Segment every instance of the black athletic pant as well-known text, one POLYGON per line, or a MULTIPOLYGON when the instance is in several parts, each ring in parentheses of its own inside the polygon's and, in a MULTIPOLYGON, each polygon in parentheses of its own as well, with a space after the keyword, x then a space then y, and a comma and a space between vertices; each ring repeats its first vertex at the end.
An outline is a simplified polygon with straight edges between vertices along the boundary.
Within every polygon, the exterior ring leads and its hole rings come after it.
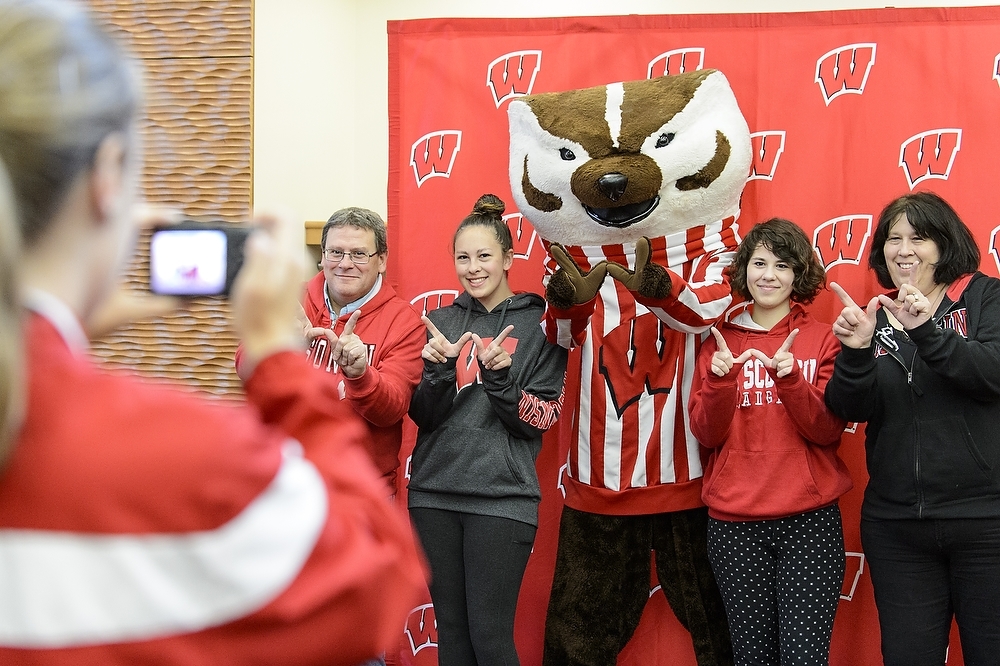
POLYGON ((430 591, 437 621, 439 666, 520 666, 513 639, 514 620, 520 586, 535 536, 536 526, 515 520, 435 509, 411 508, 410 515, 431 566, 430 591))
POLYGON ((736 666, 823 666, 829 663, 829 652, 833 626, 846 566, 841 516, 838 506, 834 505, 783 519, 756 521, 724 521, 708 518, 708 551, 717 583, 725 604, 733 647, 736 666))

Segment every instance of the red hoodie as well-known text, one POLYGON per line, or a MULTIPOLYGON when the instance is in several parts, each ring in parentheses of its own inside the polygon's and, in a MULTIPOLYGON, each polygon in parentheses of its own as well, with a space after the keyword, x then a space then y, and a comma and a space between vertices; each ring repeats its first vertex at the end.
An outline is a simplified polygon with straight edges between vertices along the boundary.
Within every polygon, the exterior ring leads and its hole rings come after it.
MULTIPOLYGON (((371 454, 376 466, 393 488, 402 436, 402 421, 407 412, 412 394, 420 380, 423 367, 421 351, 426 341, 426 330, 417 313, 383 280, 379 292, 360 308, 362 312, 354 331, 368 347, 368 370, 358 378, 346 378, 330 357, 332 347, 326 337, 315 338, 306 354, 314 366, 334 375, 339 379, 340 394, 369 425, 371 432, 371 454)), ((303 309, 313 326, 333 329, 337 336, 341 334, 350 315, 343 315, 333 322, 324 297, 325 279, 322 271, 309 281, 303 300, 303 309)), ((242 347, 236 352, 236 366, 240 367, 242 360, 242 347)))
POLYGON ((837 453, 845 422, 829 412, 824 403, 824 389, 831 376, 840 346, 829 325, 817 322, 794 302, 790 313, 770 330, 763 330, 752 321, 748 303, 730 311, 719 329, 734 357, 752 347, 772 357, 793 329, 800 329, 791 349, 797 363, 791 374, 777 379, 773 370, 754 357, 721 378, 711 372, 711 359, 718 347, 713 336, 708 337, 700 351, 690 406, 691 430, 703 446, 711 449, 703 481, 702 497, 712 517, 722 520, 763 520, 790 516, 830 505, 853 486, 849 472, 837 453))

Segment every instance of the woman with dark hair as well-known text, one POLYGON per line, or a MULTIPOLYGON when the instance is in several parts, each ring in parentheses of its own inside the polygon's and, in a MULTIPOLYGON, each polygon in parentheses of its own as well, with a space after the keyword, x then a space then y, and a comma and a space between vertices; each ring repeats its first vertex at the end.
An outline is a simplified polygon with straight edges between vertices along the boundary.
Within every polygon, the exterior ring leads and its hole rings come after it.
POLYGON ((754 227, 740 245, 730 269, 732 290, 749 301, 730 311, 701 348, 690 407, 692 433, 710 452, 703 481, 702 498, 709 510, 708 554, 726 608, 736 664, 798 664, 820 666, 828 663, 830 643, 845 567, 844 544, 838 498, 852 487, 851 476, 837 453, 845 423, 825 407, 822 394, 840 347, 827 326, 813 319, 801 306, 812 301, 824 286, 825 274, 805 233, 791 221, 773 218, 754 227))
POLYGON ((866 423, 866 443, 869 478, 862 507, 861 537, 872 578, 881 631, 885 666, 943 664, 953 616, 957 621, 966 666, 995 664, 1000 654, 1000 437, 1000 281, 978 272, 980 253, 970 231, 947 202, 929 191, 901 196, 882 210, 869 255, 869 266, 890 294, 876 296, 862 309, 835 283, 831 285, 845 306, 832 328, 843 348, 826 389, 826 404, 842 418, 866 423))
POLYGON ((434 310, 423 318, 428 331, 422 379, 411 401, 409 413, 419 428, 413 455, 408 498, 410 514, 431 566, 430 590, 438 627, 438 663, 442 666, 516 666, 519 662, 513 641, 514 619, 521 582, 535 536, 540 490, 535 467, 543 433, 554 424, 560 412, 567 351, 548 342, 539 324, 545 304, 539 295, 512 292, 506 275, 514 260, 511 232, 502 218, 504 203, 494 195, 484 195, 460 224, 453 239, 454 268, 464 290, 452 305, 434 310))
POLYGON ((337 384, 304 357, 296 315, 303 278, 300 241, 292 219, 261 216, 231 296, 234 328, 243 340, 247 365, 246 405, 221 405, 178 390, 103 371, 90 360, 86 325, 107 303, 133 250, 142 150, 137 130, 142 88, 133 64, 79 4, 56 0, 0 0, 0 153, 10 172, 20 234, 1 226, 2 322, 1 404, 23 394, 23 419, 5 405, 4 423, 19 423, 0 481, 0 664, 356 664, 395 643, 424 577, 417 550, 403 517, 390 506, 368 454, 366 428, 338 398, 337 384), (23 348, 23 373, 11 367, 9 353, 23 348), (16 272, 23 288, 16 304, 10 277, 16 272), (17 324, 22 304, 27 309, 22 329, 17 324))

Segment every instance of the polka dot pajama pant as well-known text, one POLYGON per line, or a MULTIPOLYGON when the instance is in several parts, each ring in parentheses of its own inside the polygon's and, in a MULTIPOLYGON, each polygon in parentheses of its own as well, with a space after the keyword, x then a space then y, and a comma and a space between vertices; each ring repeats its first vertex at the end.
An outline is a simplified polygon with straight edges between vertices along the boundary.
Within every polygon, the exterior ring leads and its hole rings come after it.
POLYGON ((836 504, 821 509, 781 519, 757 521, 723 521, 710 518, 708 528, 708 554, 725 606, 732 638, 736 666, 824 666, 828 664, 830 641, 845 570, 845 554, 840 510, 836 504))

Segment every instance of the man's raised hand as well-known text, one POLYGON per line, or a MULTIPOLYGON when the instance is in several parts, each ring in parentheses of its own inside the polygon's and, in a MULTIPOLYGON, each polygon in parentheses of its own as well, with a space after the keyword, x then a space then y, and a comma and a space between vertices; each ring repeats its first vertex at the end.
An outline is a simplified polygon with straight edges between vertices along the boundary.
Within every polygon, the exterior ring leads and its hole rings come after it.
POLYGON ((363 312, 359 309, 353 312, 345 324, 342 334, 336 340, 330 356, 339 364, 344 375, 349 378, 358 378, 365 372, 368 364, 367 353, 367 347, 354 332, 357 323, 363 312))
POLYGON ((321 336, 325 336, 329 339, 331 344, 336 344, 337 338, 331 329, 327 329, 319 326, 313 326, 300 302, 297 312, 296 318, 301 328, 307 344, 311 344, 314 339, 321 336))

